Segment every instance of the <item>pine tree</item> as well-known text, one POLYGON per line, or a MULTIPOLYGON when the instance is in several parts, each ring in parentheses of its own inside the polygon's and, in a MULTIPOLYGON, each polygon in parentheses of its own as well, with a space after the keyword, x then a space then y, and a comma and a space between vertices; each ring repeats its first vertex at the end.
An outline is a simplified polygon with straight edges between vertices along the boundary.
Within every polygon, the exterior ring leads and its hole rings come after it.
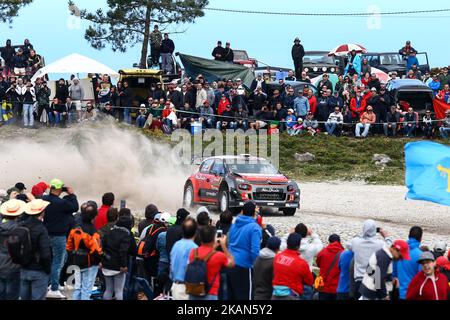
MULTIPOLYGON (((93 48, 101 50, 110 45, 113 51, 126 52, 127 48, 140 44, 142 45, 140 67, 143 68, 146 64, 149 43, 151 31, 151 25, 158 24, 161 30, 177 24, 192 23, 198 17, 205 15, 203 11, 209 0, 107 0, 107 10, 100 8, 94 12, 89 12, 86 10, 77 11, 81 18, 90 22, 90 24, 85 33, 85 38, 93 48)), ((75 4, 70 0, 69 5, 73 7, 75 4)))
POLYGON ((0 22, 5 23, 12 23, 13 18, 18 16, 19 10, 23 7, 31 3, 34 0, 0 0, 0 22))

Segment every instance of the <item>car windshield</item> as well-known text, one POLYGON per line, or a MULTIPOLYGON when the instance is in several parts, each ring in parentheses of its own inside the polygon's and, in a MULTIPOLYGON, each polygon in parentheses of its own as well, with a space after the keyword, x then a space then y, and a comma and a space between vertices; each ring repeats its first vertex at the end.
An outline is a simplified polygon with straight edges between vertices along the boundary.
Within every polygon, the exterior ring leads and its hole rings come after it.
POLYGON ((249 58, 246 52, 247 51, 234 50, 234 60, 249 60, 249 58))
POLYGON ((399 54, 394 53, 392 54, 371 55, 368 55, 363 57, 368 59, 369 63, 373 64, 390 65, 400 65, 405 63, 399 54))
POLYGON ((328 56, 327 54, 306 54, 303 59, 304 64, 335 64, 335 62, 333 58, 328 56))
POLYGON ((268 162, 262 161, 254 161, 232 160, 227 160, 226 163, 229 169, 232 173, 243 174, 267 174, 271 175, 274 174, 278 174, 278 170, 274 166, 268 162))

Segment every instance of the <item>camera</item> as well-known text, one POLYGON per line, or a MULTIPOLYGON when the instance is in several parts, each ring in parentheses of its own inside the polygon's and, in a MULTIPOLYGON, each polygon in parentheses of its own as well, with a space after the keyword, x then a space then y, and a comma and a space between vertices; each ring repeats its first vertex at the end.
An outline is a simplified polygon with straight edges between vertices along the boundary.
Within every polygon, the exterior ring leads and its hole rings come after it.
POLYGON ((217 230, 217 238, 220 239, 222 238, 223 234, 223 230, 217 230))
POLYGON ((67 192, 68 190, 68 188, 67 187, 63 187, 62 190, 62 192, 67 192))

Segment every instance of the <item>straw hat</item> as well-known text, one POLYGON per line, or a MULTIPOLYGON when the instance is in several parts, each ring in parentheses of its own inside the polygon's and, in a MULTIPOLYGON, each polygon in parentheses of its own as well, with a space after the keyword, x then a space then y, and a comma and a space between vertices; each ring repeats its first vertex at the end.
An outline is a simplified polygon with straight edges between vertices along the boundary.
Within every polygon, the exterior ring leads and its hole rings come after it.
POLYGON ((17 217, 21 215, 25 211, 26 203, 23 201, 15 199, 12 199, 2 204, 0 208, 0 213, 4 216, 13 217, 17 217))
POLYGON ((41 199, 36 199, 26 204, 25 211, 26 214, 29 215, 38 215, 42 213, 50 203, 41 199))

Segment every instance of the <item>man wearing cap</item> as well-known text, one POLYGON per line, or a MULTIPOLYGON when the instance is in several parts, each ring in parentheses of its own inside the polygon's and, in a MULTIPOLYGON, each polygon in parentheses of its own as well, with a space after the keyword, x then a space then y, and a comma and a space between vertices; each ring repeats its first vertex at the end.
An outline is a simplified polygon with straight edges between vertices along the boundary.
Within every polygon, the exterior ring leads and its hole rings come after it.
POLYGON ((210 129, 215 127, 214 111, 210 104, 208 100, 205 100, 202 107, 201 106, 199 111, 200 113, 199 121, 201 122, 204 129, 210 129))
POLYGON ((289 235, 286 242, 287 248, 282 252, 276 255, 274 259, 273 270, 273 293, 272 300, 303 300, 304 286, 312 286, 313 282, 313 276, 307 263, 301 256, 299 252, 302 239, 301 235, 296 232, 289 235))
POLYGON ((447 300, 450 293, 449 279, 442 273, 439 270, 436 266, 435 258, 431 252, 427 251, 422 253, 420 257, 417 261, 421 266, 421 271, 412 279, 407 291, 406 298, 408 300, 447 300))
POLYGON ((73 82, 69 88, 69 96, 75 106, 75 107, 77 114, 77 120, 80 121, 82 117, 81 113, 82 107, 82 102, 85 98, 85 94, 83 86, 80 83, 79 79, 76 76, 73 80, 73 82))
MULTIPOLYGON (((33 257, 28 265, 22 267, 21 274, 21 292, 20 294, 21 300, 45 300, 51 271, 52 261, 52 253, 50 245, 50 239, 47 230, 42 222, 46 209, 51 204, 45 200, 36 199, 25 205, 25 214, 29 217, 22 225, 30 230, 30 238, 32 245, 33 257)), ((65 244, 64 249, 65 252, 65 244)))
POLYGON ((14 74, 17 76, 25 76, 26 74, 27 60, 28 59, 24 53, 22 48, 19 48, 17 52, 13 57, 12 59, 12 63, 14 70, 14 74))
POLYGON ((305 54, 304 46, 300 44, 301 40, 297 37, 294 41, 294 44, 292 48, 291 53, 294 64, 295 74, 296 78, 300 79, 301 78, 301 74, 303 70, 303 58, 305 54))
POLYGON ((151 57, 152 66, 157 65, 159 64, 160 56, 160 52, 162 40, 162 34, 159 30, 159 26, 158 25, 154 25, 154 29, 152 33, 150 35, 151 57))
POLYGON ((51 271, 51 287, 49 293, 49 297, 54 298, 64 298, 64 297, 59 290, 59 281, 62 268, 66 260, 66 245, 67 237, 72 227, 74 221, 73 214, 79 210, 79 204, 76 195, 71 187, 65 187, 64 182, 58 179, 53 179, 50 183, 50 194, 42 198, 50 203, 47 208, 44 217, 44 224, 48 231, 53 255, 53 259, 51 271), (62 198, 59 198, 64 191, 67 195, 62 198))
POLYGON ((0 208, 1 217, 4 219, 0 226, 0 300, 18 300, 20 293, 20 270, 21 266, 12 262, 12 261, 5 243, 10 232, 18 226, 17 219, 24 213, 26 205, 24 201, 13 199, 2 204, 0 208))
POLYGON ((281 244, 281 240, 277 237, 272 237, 267 240, 266 247, 261 250, 259 256, 256 260, 253 267, 254 269, 253 279, 254 291, 254 300, 264 300, 266 301, 271 299, 273 290, 272 284, 273 278, 273 265, 274 259, 276 255, 279 251, 281 244))
POLYGON ((408 287, 411 281, 414 277, 421 269, 421 267, 418 260, 423 252, 420 248, 422 239, 423 231, 421 227, 415 226, 410 229, 408 240, 407 242, 409 247, 411 260, 402 260, 394 262, 394 277, 398 278, 399 286, 399 296, 402 300, 406 299, 406 295, 408 287))
POLYGON ((406 45, 399 50, 399 53, 405 61, 406 60, 412 52, 417 53, 417 52, 411 45, 411 41, 406 41, 406 45))
POLYGON ((440 89, 441 90, 445 88, 443 87, 447 84, 450 84, 450 75, 449 70, 450 66, 448 67, 444 67, 439 75, 439 80, 441 84, 440 89))
POLYGON ((368 136, 371 126, 376 123, 376 116, 374 112, 373 111, 373 107, 369 105, 367 108, 367 111, 362 114, 360 121, 356 126, 355 132, 355 136, 358 138, 365 138, 368 136), (364 130, 361 136, 361 130, 364 129, 364 130))
POLYGON ((215 47, 212 53, 212 55, 216 61, 224 61, 224 56, 225 54, 224 49, 222 46, 222 42, 218 40, 217 47, 215 47))
POLYGON ((234 52, 231 48, 230 42, 227 42, 224 50, 224 54, 223 61, 227 62, 228 63, 234 63, 234 52))
POLYGON ((305 97, 303 88, 298 91, 298 95, 294 100, 294 106, 295 114, 297 118, 301 118, 304 120, 310 109, 309 101, 307 97, 305 97))
POLYGON ((370 257, 368 266, 364 276, 359 291, 362 297, 358 300, 390 300, 390 295, 393 291, 395 283, 393 275, 393 269, 394 261, 405 260, 410 260, 409 247, 406 241, 402 240, 397 240, 390 246, 385 244, 383 248, 377 251, 370 257))
POLYGON ((236 266, 228 272, 228 291, 230 300, 253 300, 252 279, 253 265, 259 254, 262 237, 262 230, 255 220, 256 206, 253 202, 248 202, 244 204, 241 215, 239 215, 229 231, 229 248, 231 253, 235 259, 236 266))

